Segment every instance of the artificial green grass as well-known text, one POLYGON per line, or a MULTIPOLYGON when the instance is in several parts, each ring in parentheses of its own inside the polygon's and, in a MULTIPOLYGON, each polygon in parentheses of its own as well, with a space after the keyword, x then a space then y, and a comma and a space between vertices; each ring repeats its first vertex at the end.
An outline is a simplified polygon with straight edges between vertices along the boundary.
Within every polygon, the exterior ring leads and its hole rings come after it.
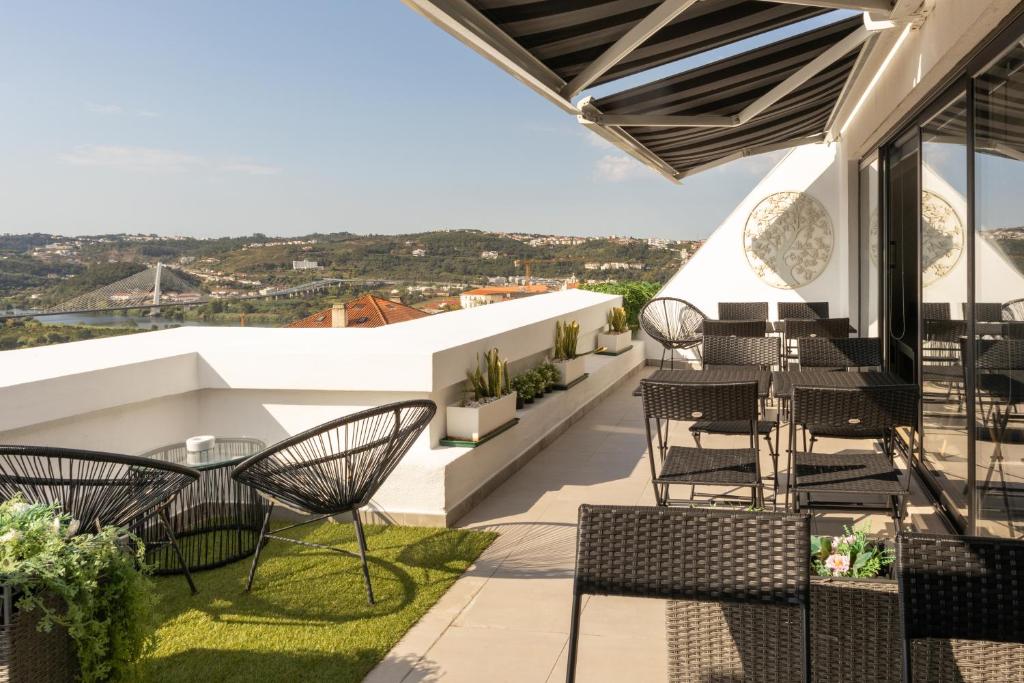
MULTIPOLYGON (((147 680, 160 682, 225 681, 305 681, 359 682, 428 610, 497 536, 491 533, 432 528, 385 526, 366 526, 370 572, 377 604, 368 605, 358 558, 273 540, 263 550, 252 592, 244 593, 250 559, 194 575, 199 593, 192 597, 182 576, 161 577, 155 580, 160 599, 156 609, 159 625, 156 650, 142 662, 141 671, 147 680)), ((357 546, 352 525, 323 522, 285 532, 291 537, 322 544, 337 545, 356 553, 357 546)))

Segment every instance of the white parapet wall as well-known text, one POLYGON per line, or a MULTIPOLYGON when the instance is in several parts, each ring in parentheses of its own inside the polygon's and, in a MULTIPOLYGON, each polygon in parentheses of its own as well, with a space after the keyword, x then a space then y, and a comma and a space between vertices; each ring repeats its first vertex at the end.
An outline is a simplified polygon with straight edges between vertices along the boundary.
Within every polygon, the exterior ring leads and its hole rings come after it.
POLYGON ((541 443, 588 403, 643 363, 642 344, 618 358, 587 356, 588 380, 569 391, 554 393, 520 414, 521 423, 478 449, 439 446, 445 434, 445 406, 462 399, 467 374, 481 353, 496 346, 516 374, 535 365, 551 352, 556 320, 580 322, 580 352, 593 349, 609 308, 621 304, 621 297, 571 290, 433 316, 377 329, 280 329, 191 327, 0 353, 0 443, 50 445, 136 454, 198 434, 253 437, 272 443, 333 418, 368 407, 410 398, 430 398, 438 404, 438 415, 371 504, 382 519, 431 524, 451 523, 488 487, 511 471, 541 443))

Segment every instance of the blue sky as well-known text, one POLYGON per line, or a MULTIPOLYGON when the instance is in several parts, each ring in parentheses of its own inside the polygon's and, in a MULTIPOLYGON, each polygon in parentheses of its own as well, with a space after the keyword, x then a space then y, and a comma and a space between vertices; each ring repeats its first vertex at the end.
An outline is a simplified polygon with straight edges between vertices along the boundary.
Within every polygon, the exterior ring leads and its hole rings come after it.
POLYGON ((0 232, 148 232, 205 236, 251 234, 295 235, 317 231, 408 232, 442 228, 474 228, 599 235, 614 234, 690 238, 706 237, 780 156, 743 160, 673 185, 585 131, 570 117, 396 0, 310 0, 302 2, 62 2, 5 0, 0 11, 0 225, 0 232))

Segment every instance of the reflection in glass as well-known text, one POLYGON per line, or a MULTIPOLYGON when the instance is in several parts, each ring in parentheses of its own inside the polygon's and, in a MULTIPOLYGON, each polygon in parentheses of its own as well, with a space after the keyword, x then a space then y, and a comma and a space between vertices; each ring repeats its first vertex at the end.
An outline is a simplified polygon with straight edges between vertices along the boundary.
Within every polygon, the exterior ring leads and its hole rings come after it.
POLYGON ((1024 414, 1020 411, 1024 400, 1024 344, 1021 326, 1024 322, 1024 277, 1021 273, 1024 262, 1024 129, 1024 49, 1017 44, 975 81, 975 166, 976 170, 975 241, 975 311, 976 423, 977 533, 1024 537, 1024 414))
POLYGON ((860 304, 858 329, 862 331, 863 336, 879 337, 879 270, 880 241, 878 195, 878 162, 876 158, 860 170, 859 187, 860 200, 859 251, 860 286, 859 299, 860 304))
POLYGON ((962 315, 963 305, 968 299, 968 269, 965 253, 967 177, 966 98, 964 93, 923 126, 921 132, 921 229, 920 242, 921 326, 921 375, 924 401, 922 413, 923 463, 933 478, 947 508, 960 518, 961 525, 965 527, 968 514, 967 504, 968 442, 964 370, 960 340, 966 333, 966 324, 962 315))

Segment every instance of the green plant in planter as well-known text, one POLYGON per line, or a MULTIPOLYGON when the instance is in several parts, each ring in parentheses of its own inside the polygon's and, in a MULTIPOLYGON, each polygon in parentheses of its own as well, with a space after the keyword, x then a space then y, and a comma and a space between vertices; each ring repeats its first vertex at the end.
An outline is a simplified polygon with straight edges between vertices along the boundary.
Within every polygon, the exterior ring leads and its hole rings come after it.
POLYGON ((498 348, 492 348, 484 354, 484 361, 483 368, 481 368, 479 353, 477 357, 477 367, 467 373, 469 384, 469 390, 473 395, 473 401, 480 402, 489 399, 496 399, 511 393, 509 381, 508 361, 500 359, 498 348))
POLYGON ((69 535, 75 523, 55 505, 28 504, 18 495, 0 505, 0 573, 16 595, 16 607, 22 611, 39 610, 39 630, 49 631, 56 625, 66 628, 75 646, 82 681, 135 680, 135 663, 154 646, 153 602, 154 590, 147 576, 149 569, 144 560, 145 550, 141 541, 123 529, 109 526, 94 534, 69 535), (55 610, 48 597, 57 597, 59 604, 55 610))
POLYGON ((545 362, 538 366, 536 370, 545 381, 545 389, 550 392, 559 379, 559 374, 557 369, 551 362, 545 362))
POLYGON ((626 310, 622 307, 614 307, 608 311, 606 318, 608 326, 608 332, 611 334, 619 334, 629 331, 626 310))
POLYGON ((840 536, 811 536, 811 567, 818 576, 870 578, 876 577, 889 565, 893 563, 895 556, 894 551, 869 538, 870 524, 865 524, 851 530, 849 526, 844 526, 844 534, 840 536))
POLYGON ((556 361, 573 360, 576 356, 577 345, 580 329, 579 323, 575 320, 570 323, 564 323, 561 321, 556 321, 556 329, 554 351, 554 357, 556 361))
POLYGON ((511 387, 524 402, 531 402, 535 396, 532 378, 527 374, 523 374, 515 376, 511 381, 511 387))

